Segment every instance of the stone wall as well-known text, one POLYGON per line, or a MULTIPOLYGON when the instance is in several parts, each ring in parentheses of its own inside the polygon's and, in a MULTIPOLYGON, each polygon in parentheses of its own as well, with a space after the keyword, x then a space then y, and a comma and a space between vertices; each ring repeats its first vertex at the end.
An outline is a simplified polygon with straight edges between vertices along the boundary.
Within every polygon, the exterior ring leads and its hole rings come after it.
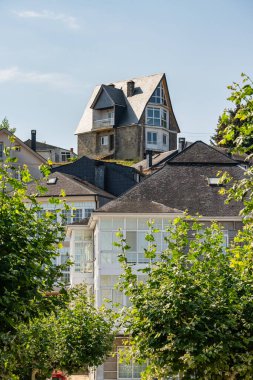
POLYGON ((144 149, 144 129, 142 125, 132 125, 130 126, 123 126, 116 128, 115 133, 116 131, 115 142, 115 158, 120 159, 139 160, 143 159, 144 149))

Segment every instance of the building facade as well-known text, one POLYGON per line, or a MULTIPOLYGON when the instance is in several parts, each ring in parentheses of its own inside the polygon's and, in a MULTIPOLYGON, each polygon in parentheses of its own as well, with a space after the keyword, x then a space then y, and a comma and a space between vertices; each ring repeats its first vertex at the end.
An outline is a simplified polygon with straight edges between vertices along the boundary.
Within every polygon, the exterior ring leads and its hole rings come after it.
POLYGON ((177 145, 177 135, 180 131, 173 110, 169 93, 165 74, 158 74, 150 76, 112 83, 108 85, 103 84, 95 88, 77 128, 76 132, 78 139, 78 156, 86 155, 95 158, 103 158, 108 157, 119 159, 135 159, 139 160, 143 159, 147 151, 160 152, 176 149, 177 145))

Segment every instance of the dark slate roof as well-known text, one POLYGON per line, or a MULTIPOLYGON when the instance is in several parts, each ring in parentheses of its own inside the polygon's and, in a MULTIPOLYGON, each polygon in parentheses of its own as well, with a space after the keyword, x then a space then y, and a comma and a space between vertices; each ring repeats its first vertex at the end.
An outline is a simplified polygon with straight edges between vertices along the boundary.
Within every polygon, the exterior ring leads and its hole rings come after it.
MULTIPOLYGON (((54 149, 60 149, 68 151, 68 149, 62 148, 52 145, 45 143, 41 143, 43 142, 36 141, 36 149, 39 150, 46 151, 54 149)), ((31 148, 31 139, 29 139, 24 142, 24 143, 31 148)))
POLYGON ((123 91, 120 89, 114 88, 113 86, 107 85, 102 85, 103 89, 105 89, 105 90, 110 97, 114 103, 116 105, 117 105, 121 106, 126 107, 126 103, 123 91))
MULTIPOLYGON (((48 179, 56 178, 57 179, 55 184, 49 184, 41 180, 41 185, 45 186, 48 190, 44 196, 46 197, 59 196, 61 189, 65 191, 66 196, 81 196, 98 195, 106 198, 113 199, 114 196, 103 190, 98 188, 95 186, 77 177, 57 172, 55 172, 49 175, 48 179)), ((33 182, 28 185, 28 193, 33 194, 31 193, 36 193, 36 184, 37 183, 33 182)))
POLYGON ((71 225, 88 225, 89 219, 91 218, 88 217, 83 219, 82 220, 71 223, 71 225))
POLYGON ((201 142, 196 142, 173 158, 161 169, 148 177, 125 194, 101 207, 97 212, 103 212, 116 213, 120 212, 131 213, 139 213, 148 212, 153 213, 170 211, 158 211, 156 205, 161 204, 165 207, 183 211, 188 210, 191 215, 199 214, 203 216, 215 217, 224 216, 238 216, 243 204, 236 202, 232 202, 228 204, 224 204, 224 198, 219 193, 220 187, 208 185, 208 178, 212 178, 216 177, 219 171, 227 171, 234 179, 242 179, 244 175, 243 169, 239 167, 238 163, 216 150, 201 142))
POLYGON ((238 163, 227 155, 201 141, 197 141, 192 144, 176 155, 171 158, 170 162, 175 163, 195 163, 222 164, 229 164, 234 165, 238 163))
POLYGON ((102 165, 105 169, 105 176, 104 185, 103 189, 114 196, 118 196, 127 191, 136 184, 136 174, 139 172, 134 168, 112 163, 91 159, 85 156, 84 156, 72 163, 67 164, 58 166, 52 169, 52 172, 58 171, 57 172, 69 174, 84 180, 96 186, 100 187, 96 181, 96 167, 100 166, 102 165))

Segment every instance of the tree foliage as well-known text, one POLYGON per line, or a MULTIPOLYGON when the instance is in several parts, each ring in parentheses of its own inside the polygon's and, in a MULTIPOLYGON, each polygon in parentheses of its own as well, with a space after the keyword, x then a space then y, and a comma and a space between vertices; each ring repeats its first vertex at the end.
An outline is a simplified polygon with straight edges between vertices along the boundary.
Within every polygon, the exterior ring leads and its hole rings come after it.
MULTIPOLYGON (((253 375, 253 347, 252 343, 253 329, 252 314, 253 310, 252 295, 253 276, 249 274, 243 277, 238 267, 232 264, 233 253, 224 254, 223 235, 218 225, 214 224, 210 227, 203 229, 203 224, 182 218, 178 218, 168 225, 167 247, 156 262, 156 249, 154 243, 155 230, 146 236, 151 245, 145 253, 146 257, 150 258, 151 262, 146 268, 139 271, 147 276, 146 282, 138 282, 138 278, 132 267, 127 263, 125 247, 120 258, 124 271, 121 288, 130 297, 131 307, 125 311, 122 322, 128 334, 134 360, 148 361, 146 376, 150 378, 154 377, 161 378, 180 374, 182 379, 188 379, 192 377, 198 379, 229 379, 236 375, 238 379, 251 379, 253 375)), ((123 247, 125 243, 123 238, 123 247)))
POLYGON ((70 374, 75 373, 81 370, 87 371, 89 367, 95 367, 102 363, 105 358, 111 352, 114 335, 112 331, 113 323, 113 319, 110 311, 103 309, 97 310, 87 296, 85 288, 70 290, 71 299, 65 308, 57 307, 54 312, 47 316, 42 316, 33 320, 28 324, 21 324, 18 329, 17 350, 18 363, 15 369, 15 373, 23 379, 31 377, 32 370, 36 369, 37 374, 36 379, 44 379, 50 376, 53 370, 60 369, 66 373, 70 374))
POLYGON ((5 129, 9 131, 13 134, 16 132, 16 128, 11 128, 11 127, 7 118, 5 117, 0 124, 0 130, 3 129, 5 129))
POLYGON ((234 108, 225 110, 221 117, 219 119, 216 132, 212 139, 216 144, 233 149, 234 147, 238 153, 246 153, 248 154, 253 152, 253 93, 252 80, 246 74, 242 74, 243 80, 242 84, 235 83, 227 88, 232 92, 228 99, 234 104, 234 108))
POLYGON ((53 260, 58 255, 58 251, 65 234, 64 227, 55 222, 55 214, 61 211, 59 200, 49 199, 55 208, 53 212, 48 212, 42 217, 38 217, 41 207, 36 198, 38 194, 44 194, 45 188, 38 186, 36 194, 27 194, 27 184, 32 178, 25 164, 20 171, 21 180, 16 179, 15 158, 10 158, 11 147, 5 147, 6 160, 0 164, 0 321, 0 374, 4 373, 11 362, 9 356, 16 334, 16 330, 18 325, 40 315, 49 313, 58 305, 64 304, 67 294, 60 280, 61 272, 64 267, 54 265, 53 260), (60 288, 59 297, 47 296, 56 286, 60 288))

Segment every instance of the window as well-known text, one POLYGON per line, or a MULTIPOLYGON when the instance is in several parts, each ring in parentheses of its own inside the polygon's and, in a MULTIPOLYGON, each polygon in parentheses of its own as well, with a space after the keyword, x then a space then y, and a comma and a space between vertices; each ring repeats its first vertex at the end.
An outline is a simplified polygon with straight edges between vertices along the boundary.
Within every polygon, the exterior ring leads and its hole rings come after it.
POLYGON ((90 237, 85 237, 81 234, 77 234, 77 230, 75 233, 74 254, 74 268, 75 272, 91 272, 93 267, 92 248, 92 242, 90 237))
POLYGON ((108 144, 108 136, 102 136, 101 139, 101 145, 103 146, 107 146, 108 144))
POLYGON ((3 142, 0 142, 0 159, 3 159, 4 153, 4 147, 3 142))
POLYGON ((70 152, 61 152, 61 158, 62 162, 64 162, 68 161, 69 158, 70 160, 70 156, 71 158, 70 152))
POLYGON ((162 104, 166 105, 167 104, 166 102, 164 90, 161 81, 158 86, 154 92, 150 100, 151 103, 162 104))
POLYGON ((115 290, 115 285, 118 281, 119 280, 118 276, 114 275, 113 276, 109 275, 101 275, 100 277, 101 291, 101 302, 104 302, 106 298, 107 299, 111 301, 117 309, 117 304, 123 305, 123 293, 116 289, 115 290))
POLYGON ((82 209, 77 209, 73 210, 73 222, 78 222, 82 220, 82 209))
MULTIPOLYGON (((60 257, 59 264, 64 265, 62 264, 66 264, 67 260, 69 260, 69 248, 65 247, 64 247, 59 250, 60 257)), ((62 272, 61 280, 66 284, 69 284, 70 280, 70 269, 68 265, 62 272)))
POLYGON ((151 132, 147 132, 147 143, 150 144, 155 144, 156 146, 157 142, 157 133, 151 132))
POLYGON ((87 208, 89 209, 85 209, 84 212, 84 217, 86 218, 90 217, 91 213, 95 210, 92 208, 87 208))
POLYGON ((63 210, 62 213, 62 225, 67 225, 71 224, 71 210, 63 210))
POLYGON ((123 351, 126 350, 126 347, 118 347, 118 379, 140 379, 141 377, 141 373, 145 370, 146 366, 146 364, 140 364, 136 363, 131 360, 130 363, 126 363, 122 357, 124 357, 123 351), (121 360, 120 358, 121 355, 121 360))
POLYGON ((154 126, 162 127, 164 128, 168 128, 168 111, 162 108, 151 107, 147 107, 146 115, 147 122, 146 120, 147 125, 154 126))
POLYGON ((167 145, 167 137, 164 133, 163 136, 163 145, 167 145))

